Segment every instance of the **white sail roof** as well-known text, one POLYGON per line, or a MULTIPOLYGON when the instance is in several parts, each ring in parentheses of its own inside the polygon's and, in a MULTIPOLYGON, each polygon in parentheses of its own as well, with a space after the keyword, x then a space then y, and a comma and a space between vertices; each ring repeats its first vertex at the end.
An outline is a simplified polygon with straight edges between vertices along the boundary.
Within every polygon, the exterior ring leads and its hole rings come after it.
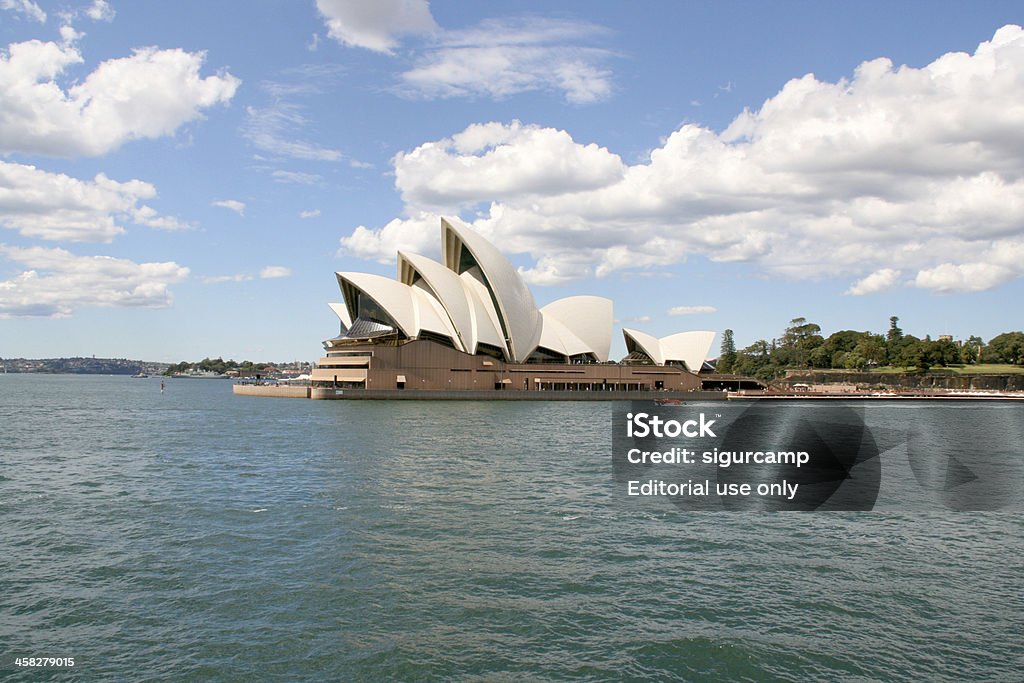
POLYGON ((678 333, 659 339, 641 331, 623 328, 627 350, 631 352, 639 350, 649 356, 656 365, 664 365, 670 362, 683 362, 691 372, 699 372, 708 356, 715 335, 714 331, 694 331, 678 333))
POLYGON ((551 318, 556 319, 588 348, 583 353, 592 352, 599 361, 606 362, 610 353, 613 324, 613 302, 608 298, 585 295, 569 297, 557 300, 548 304, 541 309, 546 326, 551 318))
POLYGON ((416 330, 415 335, 419 335, 422 331, 427 331, 447 337, 451 340, 454 347, 459 350, 464 350, 459 336, 441 302, 428 291, 414 285, 411 289, 416 317, 416 330))
POLYGON ((496 247, 466 226, 442 218, 443 250, 446 266, 451 270, 460 274, 472 267, 464 257, 464 250, 469 253, 482 275, 481 281, 488 290, 489 296, 493 301, 503 335, 507 341, 510 360, 517 362, 524 362, 539 343, 542 330, 541 314, 529 289, 516 269, 496 247))
POLYGON ((666 362, 677 361, 683 361, 691 372, 698 373, 707 358, 716 333, 712 331, 689 331, 671 335, 660 339, 662 349, 666 362))
POLYGON ((459 276, 460 281, 471 304, 473 315, 473 335, 475 340, 474 349, 481 343, 488 344, 500 350, 505 356, 509 357, 507 346, 502 334, 498 315, 486 286, 475 275, 478 271, 475 267, 472 271, 468 271, 459 276))
MULTIPOLYGON (((367 273, 336 273, 346 304, 330 304, 347 331, 359 316, 361 294, 376 304, 375 308, 364 302, 364 316, 386 318, 386 322, 411 340, 428 331, 435 340, 440 336, 449 339, 454 348, 472 354, 480 353, 480 345, 488 345, 500 351, 510 362, 525 362, 538 347, 565 357, 592 354, 600 363, 609 360, 614 306, 609 299, 593 296, 572 296, 552 302, 540 309, 518 271, 493 245, 464 224, 441 219, 444 264, 418 254, 403 252, 398 253, 398 280, 367 273)), ((658 339, 639 330, 623 329, 628 351, 643 351, 658 365, 681 361, 693 372, 699 371, 710 349, 715 333, 707 331, 685 332, 658 339)))
POLYGON ((343 330, 347 331, 351 327, 352 319, 348 311, 346 304, 342 303, 328 303, 329 306, 340 319, 343 330))
POLYGON ((665 361, 659 340, 655 337, 646 333, 634 329, 623 328, 623 332, 627 351, 631 353, 638 350, 646 354, 657 365, 664 365, 665 361))
POLYGON ((543 324, 541 337, 538 346, 568 357, 580 354, 593 353, 592 348, 583 341, 553 315, 542 314, 543 324))
POLYGON ((433 294, 439 301, 450 320, 460 341, 461 348, 471 354, 476 352, 476 336, 474 331, 473 308, 461 279, 456 274, 439 263, 422 255, 399 251, 398 256, 398 278, 405 285, 412 286, 419 276, 433 294))
POLYGON ((366 273, 338 272, 336 275, 341 286, 349 313, 353 320, 359 316, 357 299, 353 294, 360 293, 365 294, 384 310, 405 336, 414 337, 419 328, 417 324, 415 306, 412 296, 411 288, 397 281, 378 275, 366 273))

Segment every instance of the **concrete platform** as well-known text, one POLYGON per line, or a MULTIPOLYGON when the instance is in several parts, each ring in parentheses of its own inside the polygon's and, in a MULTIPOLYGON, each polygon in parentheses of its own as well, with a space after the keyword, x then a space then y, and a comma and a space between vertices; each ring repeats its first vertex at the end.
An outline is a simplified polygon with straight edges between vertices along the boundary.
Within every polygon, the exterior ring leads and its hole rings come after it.
POLYGON ((676 399, 686 401, 724 401, 727 397, 727 392, 707 391, 679 392, 663 391, 543 391, 487 390, 434 391, 422 390, 376 390, 313 388, 310 398, 321 400, 455 400, 544 401, 602 401, 676 399))
POLYGON ((283 398, 310 398, 310 386, 305 386, 238 384, 234 384, 232 390, 235 395, 283 398))
POLYGON ((710 391, 675 392, 671 391, 528 391, 506 390, 469 390, 447 391, 339 389, 298 386, 235 384, 232 392, 237 395, 279 398, 308 398, 316 400, 461 400, 478 401, 482 400, 517 401, 604 401, 674 399, 685 401, 724 401, 728 397, 726 392, 710 391))

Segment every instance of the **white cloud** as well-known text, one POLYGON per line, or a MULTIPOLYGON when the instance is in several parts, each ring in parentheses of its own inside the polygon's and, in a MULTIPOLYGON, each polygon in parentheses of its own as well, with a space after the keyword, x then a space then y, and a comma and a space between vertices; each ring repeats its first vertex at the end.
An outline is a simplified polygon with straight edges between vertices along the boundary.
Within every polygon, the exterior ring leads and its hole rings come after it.
POLYGON ((138 307, 157 308, 171 305, 173 298, 167 286, 185 279, 190 270, 173 262, 151 263, 136 263, 130 260, 103 256, 78 256, 63 249, 37 247, 23 248, 0 245, 0 255, 27 268, 12 279, 0 282, 0 318, 25 317, 68 317, 77 309, 88 307, 138 307))
POLYGON ((124 231, 122 224, 125 220, 159 229, 175 229, 188 227, 177 219, 159 215, 155 210, 141 202, 155 198, 156 190, 153 185, 139 180, 116 182, 99 173, 92 181, 84 181, 66 175, 47 172, 33 166, 0 161, 0 226, 16 230, 23 236, 54 240, 109 242, 124 231))
POLYGON ((0 91, 4 92, 4 103, 0 110, 0 153, 23 152, 67 157, 101 155, 116 149, 130 140, 172 135, 181 125, 200 117, 202 110, 231 99, 241 81, 227 73, 202 78, 199 73, 204 59, 204 53, 189 53, 179 49, 160 50, 150 47, 138 49, 129 57, 104 61, 82 80, 64 90, 57 80, 69 66, 84 62, 82 55, 71 45, 33 40, 9 45, 0 55, 0 91))
POLYGON ((281 266, 266 266, 260 271, 259 278, 266 279, 286 277, 291 276, 291 271, 289 268, 281 266))
POLYGON ((360 258, 375 260, 381 263, 393 262, 396 251, 400 249, 422 254, 430 250, 436 250, 439 227, 439 215, 422 212, 409 219, 394 219, 379 230, 372 230, 362 225, 357 227, 351 235, 340 240, 339 255, 347 253, 360 258))
POLYGON ((318 161, 339 161, 342 157, 342 151, 291 137, 294 132, 309 127, 309 122, 298 105, 284 101, 279 101, 265 108, 246 107, 246 121, 243 127, 243 134, 257 149, 279 156, 318 161))
POLYGON ((682 125, 640 162, 629 165, 601 146, 573 141, 567 132, 522 125, 479 124, 449 138, 427 143, 394 157, 396 183, 412 219, 396 218, 379 230, 361 226, 341 243, 350 254, 383 260, 393 258, 393 248, 436 239, 436 223, 425 231, 419 215, 471 213, 470 223, 510 253, 528 253, 536 262, 523 274, 547 282, 670 266, 697 255, 716 261, 751 261, 769 273, 789 278, 850 278, 850 294, 878 290, 902 273, 915 285, 939 291, 976 291, 1024 275, 1024 88, 1024 30, 1007 25, 971 54, 949 53, 922 67, 893 67, 886 59, 864 62, 850 79, 828 84, 809 75, 790 81, 757 111, 744 111, 721 134, 696 125, 682 125))
POLYGON ((72 26, 69 24, 64 24, 58 29, 64 46, 65 47, 71 48, 73 43, 81 39, 85 34, 78 31, 72 26))
POLYGON ((86 15, 95 21, 102 21, 111 22, 116 15, 115 11, 106 0, 94 0, 92 5, 85 10, 86 15))
POLYGON ((131 216, 133 221, 137 224, 158 229, 170 230, 190 229, 192 226, 173 217, 161 216, 151 207, 144 205, 131 210, 131 216))
POLYGON ((31 0, 0 0, 0 9, 23 13, 27 17, 39 23, 45 23, 47 16, 45 12, 36 3, 31 0))
POLYGON ((900 271, 890 268, 884 268, 874 272, 858 281, 849 288, 846 293, 857 296, 875 293, 887 290, 895 286, 898 282, 900 275, 900 271))
POLYGON ((326 23, 330 37, 345 45, 364 48, 391 55, 399 45, 399 35, 424 36, 429 43, 415 54, 412 67, 401 74, 401 85, 396 91, 403 96, 422 98, 475 97, 502 98, 529 91, 548 91, 560 93, 572 104, 587 104, 606 99, 612 92, 611 72, 600 66, 613 55, 609 50, 591 46, 589 42, 608 33, 603 27, 585 22, 539 17, 488 19, 471 28, 459 30, 444 30, 435 23, 426 0, 380 0, 371 3, 358 0, 318 0, 317 5, 326 23))
POLYGON ((256 149, 275 156, 317 161, 340 161, 343 157, 342 151, 308 140, 308 134, 313 127, 311 122, 305 114, 303 99, 323 94, 332 88, 344 68, 334 65, 305 64, 280 71, 280 80, 267 80, 260 83, 260 88, 271 101, 267 106, 247 106, 242 133, 256 149))
POLYGON ((277 182, 284 183, 291 183, 313 185, 319 184, 324 179, 321 175, 302 172, 279 170, 274 170, 271 175, 277 182))
POLYGON ((248 274, 235 274, 237 275, 204 276, 199 279, 205 284, 218 284, 228 282, 240 282, 253 280, 253 276, 248 274))
POLYGON ((607 98, 612 92, 611 73, 599 65, 612 55, 609 51, 579 43, 604 34, 605 30, 593 24, 545 18, 524 19, 488 20, 471 30, 445 32, 440 38, 438 44, 419 57, 414 67, 402 74, 403 87, 400 92, 408 96, 433 98, 485 96, 499 98, 530 91, 558 91, 571 103, 588 104, 607 98))
MULTIPOLYGON (((246 273, 240 273, 232 275, 204 276, 200 278, 203 283, 208 284, 218 284, 230 282, 245 282, 254 280, 256 276, 246 273)), ((265 266, 259 273, 258 277, 262 279, 267 279, 287 277, 291 275, 291 269, 283 266, 265 266)))
POLYGON ((398 153, 394 159, 396 184, 406 202, 412 206, 451 207, 531 195, 555 196, 604 187, 622 179, 626 168, 619 157, 594 144, 579 145, 565 131, 523 125, 516 120, 507 126, 499 123, 475 124, 451 138, 422 145, 408 153, 398 153))
POLYGON ((210 203, 213 206, 228 209, 235 212, 240 216, 244 216, 245 214, 246 204, 238 200, 230 199, 223 200, 216 200, 210 203))
POLYGON ((304 210, 299 213, 299 217, 302 219, 318 218, 321 214, 321 211, 318 209, 313 210, 304 210))
POLYGON ((713 313, 717 311, 716 307, 705 305, 692 305, 688 306, 679 306, 671 308, 668 312, 668 315, 675 316, 713 313))
POLYGON ((317 6, 327 25, 329 37, 347 45, 390 54, 398 44, 397 36, 405 34, 430 34, 438 28, 431 14, 427 0, 375 0, 369 3, 362 0, 317 0, 317 6))
POLYGON ((915 286, 930 289, 940 293, 961 292, 974 292, 987 290, 999 285, 1015 277, 1021 277, 1020 269, 1014 270, 1010 268, 989 263, 971 263, 955 264, 946 262, 930 269, 920 271, 914 281, 915 286))

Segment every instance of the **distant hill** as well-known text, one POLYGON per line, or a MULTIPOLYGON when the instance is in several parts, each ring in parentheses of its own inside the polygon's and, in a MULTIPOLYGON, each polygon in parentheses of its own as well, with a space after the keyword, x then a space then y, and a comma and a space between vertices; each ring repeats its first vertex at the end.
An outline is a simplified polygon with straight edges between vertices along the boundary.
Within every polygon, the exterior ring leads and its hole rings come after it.
POLYGON ((170 364, 156 362, 124 359, 90 358, 75 357, 71 358, 54 358, 48 359, 0 358, 0 372, 15 373, 80 374, 134 375, 141 372, 147 374, 159 374, 165 371, 170 364))

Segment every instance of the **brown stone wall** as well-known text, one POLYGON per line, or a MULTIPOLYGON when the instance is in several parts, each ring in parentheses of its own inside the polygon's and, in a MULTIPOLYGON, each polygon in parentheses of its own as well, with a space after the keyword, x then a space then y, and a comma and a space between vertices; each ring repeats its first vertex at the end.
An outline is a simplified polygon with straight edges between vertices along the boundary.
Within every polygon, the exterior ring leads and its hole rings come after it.
POLYGON ((810 371, 802 374, 792 371, 784 378, 774 381, 771 385, 782 388, 788 388, 797 383, 814 384, 854 384, 863 389, 879 388, 896 389, 904 388, 917 389, 944 389, 964 391, 972 390, 1003 391, 1024 391, 1024 374, 1009 374, 1005 375, 987 374, 926 373, 914 374, 890 373, 837 372, 823 373, 810 371))
POLYGON ((664 390, 689 391, 701 389, 698 376, 676 367, 644 366, 629 366, 614 364, 508 364, 501 360, 483 356, 472 356, 430 341, 420 340, 397 346, 365 344, 342 347, 344 351, 373 350, 367 377, 366 389, 382 390, 399 389, 398 377, 405 376, 405 390, 494 390, 497 383, 507 390, 534 390, 538 387, 581 390, 583 385, 590 385, 587 390, 635 385, 644 385, 653 390, 660 381, 664 390))

